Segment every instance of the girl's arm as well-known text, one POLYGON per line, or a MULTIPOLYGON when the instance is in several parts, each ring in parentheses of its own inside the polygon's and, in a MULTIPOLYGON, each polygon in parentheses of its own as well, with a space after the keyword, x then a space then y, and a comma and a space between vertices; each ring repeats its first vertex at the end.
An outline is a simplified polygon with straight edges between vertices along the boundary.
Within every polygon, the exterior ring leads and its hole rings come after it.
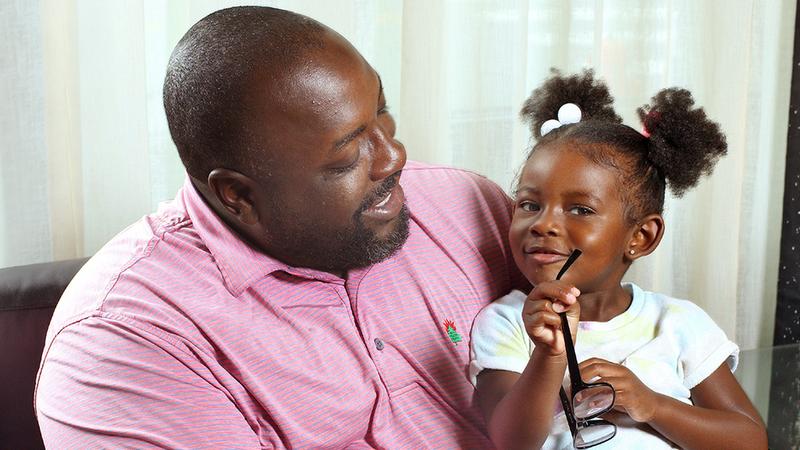
POLYGON ((650 424, 654 428, 683 448, 692 449, 709 449, 713 448, 728 449, 767 449, 767 436, 765 426, 755 408, 729 369, 728 364, 724 363, 702 382, 690 390, 694 406, 685 404, 670 397, 662 396, 650 424))
POLYGON ((616 393, 615 408, 623 411, 636 421, 647 423, 665 437, 679 446, 688 449, 767 449, 767 438, 765 427, 756 410, 729 369, 725 362, 709 376, 690 391, 694 405, 688 405, 673 398, 650 390, 626 367, 596 358, 582 362, 581 374, 584 379, 591 379, 596 376, 614 386, 616 393))
POLYGON ((560 387, 564 376, 566 365, 565 355, 552 356, 535 348, 528 364, 522 374, 501 370, 484 370, 477 376, 477 388, 479 404, 486 419, 490 437, 497 448, 505 449, 520 448, 529 449, 542 447, 549 434, 560 387))
POLYGON ((553 417, 566 367, 566 359, 563 334, 560 328, 561 322, 558 312, 566 311, 573 330, 577 330, 579 308, 576 298, 580 293, 576 288, 559 281, 540 283, 529 295, 521 313, 526 332, 534 344, 534 349, 522 374, 504 370, 484 370, 478 374, 476 384, 479 404, 486 420, 490 436, 496 447, 504 449, 519 448, 540 448, 549 435, 553 417))

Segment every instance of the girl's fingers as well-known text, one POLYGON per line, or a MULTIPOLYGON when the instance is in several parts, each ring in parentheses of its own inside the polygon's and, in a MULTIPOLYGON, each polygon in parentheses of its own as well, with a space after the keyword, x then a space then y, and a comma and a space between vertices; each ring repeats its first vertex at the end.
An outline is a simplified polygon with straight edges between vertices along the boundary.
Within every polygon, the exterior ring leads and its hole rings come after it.
POLYGON ((559 315, 546 311, 538 311, 526 315, 527 317, 525 320, 526 327, 547 326, 556 329, 560 329, 561 321, 559 315))
POLYGON ((523 313, 531 313, 539 311, 553 311, 553 303, 550 299, 532 300, 528 299, 525 304, 523 308, 523 313))
POLYGON ((563 353, 564 347, 563 337, 559 331, 556 331, 549 327, 539 326, 527 329, 529 335, 534 342, 536 348, 542 347, 542 349, 549 348, 547 351, 554 355, 563 353))
POLYGON ((563 281, 551 281, 541 283, 534 288, 528 296, 528 300, 541 300, 545 299, 562 303, 567 306, 575 303, 580 292, 577 288, 563 281))
POLYGON ((598 363, 615 364, 611 362, 601 358, 593 357, 589 358, 588 358, 580 363, 582 369, 584 365, 587 365, 595 363, 598 363))
POLYGON ((614 366, 623 367, 618 364, 596 357, 586 359, 579 364, 580 369, 588 368, 591 366, 596 366, 607 367, 614 366))
POLYGON ((598 358, 590 358, 579 363, 579 367, 581 375, 584 380, 591 379, 599 375, 603 372, 607 362, 598 358))
POLYGON ((612 377, 621 375, 626 369, 618 364, 612 363, 599 358, 590 358, 580 363, 579 367, 583 380, 586 381, 599 377, 605 379, 612 377))

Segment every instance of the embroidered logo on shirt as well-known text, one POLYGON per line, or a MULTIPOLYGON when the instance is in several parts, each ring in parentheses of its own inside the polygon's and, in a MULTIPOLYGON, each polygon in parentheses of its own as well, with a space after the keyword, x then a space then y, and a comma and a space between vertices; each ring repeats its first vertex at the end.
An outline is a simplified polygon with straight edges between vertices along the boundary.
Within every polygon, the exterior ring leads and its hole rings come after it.
POLYGON ((451 341, 455 344, 462 341, 461 335, 457 332, 454 321, 447 318, 443 323, 443 324, 448 335, 451 341))

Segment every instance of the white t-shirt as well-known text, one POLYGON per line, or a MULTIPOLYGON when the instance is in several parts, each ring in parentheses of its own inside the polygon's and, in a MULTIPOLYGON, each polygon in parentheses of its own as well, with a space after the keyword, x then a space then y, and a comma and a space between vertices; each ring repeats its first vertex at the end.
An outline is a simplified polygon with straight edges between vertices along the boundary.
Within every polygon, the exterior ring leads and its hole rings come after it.
MULTIPOLYGON (((627 283, 622 286, 634 295, 629 309, 607 322, 580 322, 575 345, 578 362, 595 357, 624 365, 652 390, 691 405, 690 389, 701 382, 726 361, 733 372, 737 366, 739 349, 701 308, 689 301, 675 299, 662 294, 644 291, 634 284, 627 283)), ((483 308, 474 322, 471 340, 471 359, 469 371, 471 382, 475 384, 478 373, 484 369, 504 370, 521 373, 527 365, 534 346, 524 328, 521 312, 527 295, 519 291, 513 291, 483 308)), ((637 424, 625 414, 610 414, 606 419, 616 423, 618 428, 616 436, 609 441, 593 448, 598 450, 616 448, 672 448, 671 444, 648 427, 637 424)), ((554 418, 552 430, 542 449, 572 449, 572 437, 560 403, 554 406, 554 418)))

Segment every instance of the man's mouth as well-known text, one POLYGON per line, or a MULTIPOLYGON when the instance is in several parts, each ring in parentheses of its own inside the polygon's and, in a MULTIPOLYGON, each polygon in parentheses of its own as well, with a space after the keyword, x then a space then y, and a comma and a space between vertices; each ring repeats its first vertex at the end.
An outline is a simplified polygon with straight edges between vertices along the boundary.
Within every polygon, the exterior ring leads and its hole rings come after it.
POLYGON ((373 206, 372 208, 381 208, 385 206, 389 201, 392 195, 392 192, 390 191, 383 200, 373 206))
POLYGON ((375 207, 384 206, 379 204, 386 202, 391 195, 394 188, 399 182, 400 176, 402 172, 399 172, 383 181, 383 182, 377 189, 364 200, 359 208, 359 213, 375 207))
POLYGON ((368 199, 362 205, 359 209, 362 215, 374 219, 383 221, 393 219, 399 214, 404 202, 404 195, 402 187, 399 184, 400 173, 399 172, 394 176, 386 180, 374 194, 370 195, 368 199))

